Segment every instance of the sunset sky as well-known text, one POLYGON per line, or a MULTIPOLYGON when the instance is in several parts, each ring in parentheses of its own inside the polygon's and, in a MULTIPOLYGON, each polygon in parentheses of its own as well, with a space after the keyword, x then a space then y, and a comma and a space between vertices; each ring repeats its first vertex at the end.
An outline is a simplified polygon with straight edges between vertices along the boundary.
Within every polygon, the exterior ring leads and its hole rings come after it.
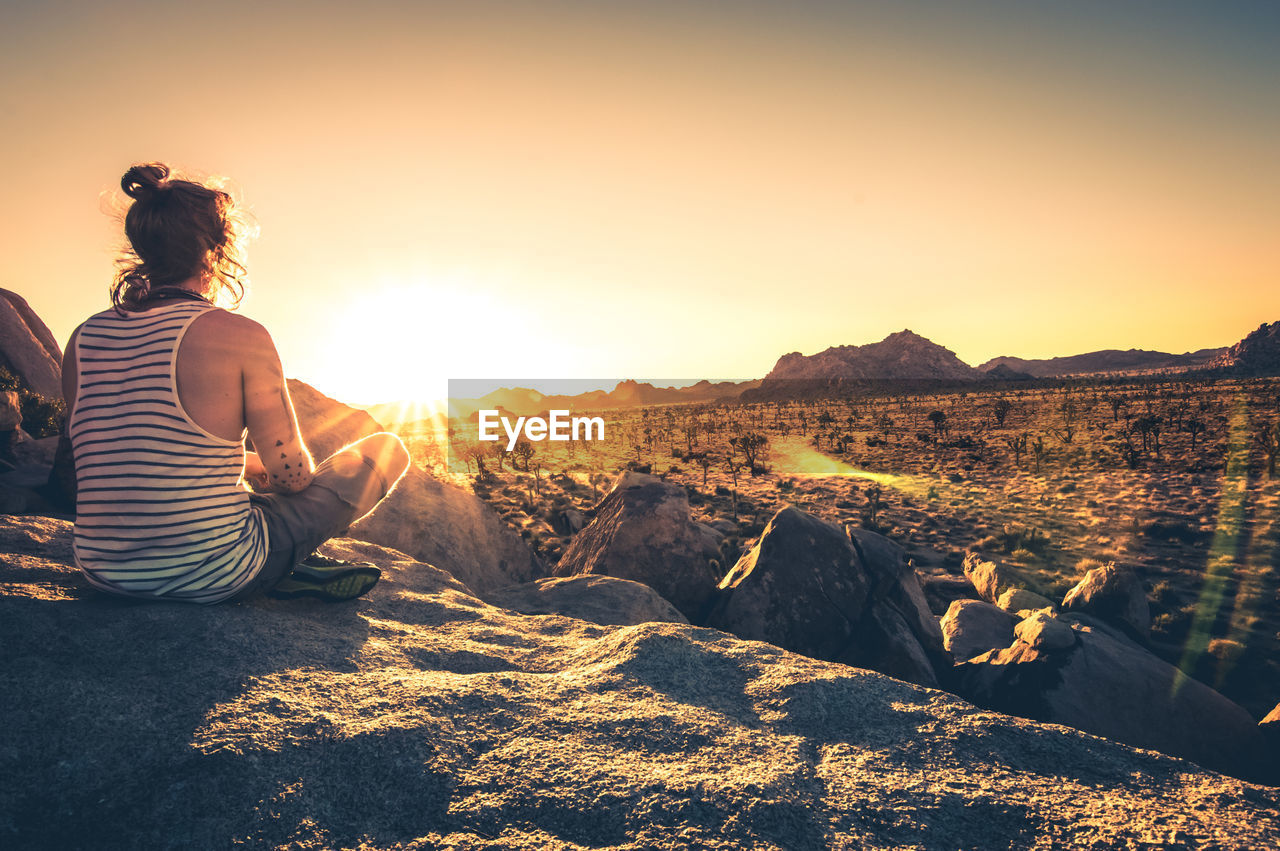
POLYGON ((1280 18, 1277 2, 801 2, 367 3, 4 3, 0 8, 0 162, 0 285, 24 295, 63 343, 80 320, 103 307, 121 234, 100 200, 132 162, 158 160, 234 179, 262 230, 249 252, 253 289, 242 310, 272 330, 289 374, 353 404, 444 395, 447 377, 761 377, 783 353, 870 342, 909 327, 975 364, 999 354, 1046 358, 1102 348, 1193 349, 1231 344, 1262 322, 1280 319, 1280 18))

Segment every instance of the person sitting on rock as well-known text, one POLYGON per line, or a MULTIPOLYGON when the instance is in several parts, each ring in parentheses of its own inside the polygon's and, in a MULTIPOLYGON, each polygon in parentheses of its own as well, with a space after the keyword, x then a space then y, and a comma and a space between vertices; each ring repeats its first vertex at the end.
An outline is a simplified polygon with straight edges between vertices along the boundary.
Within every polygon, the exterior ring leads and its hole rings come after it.
POLYGON ((128 596, 207 603, 243 599, 268 591, 276 596, 312 596, 333 602, 367 594, 381 575, 375 566, 330 560, 313 553, 315 548, 373 510, 405 473, 411 460, 399 438, 389 432, 370 435, 315 465, 302 437, 273 339, 259 323, 214 305, 223 293, 236 305, 243 296, 245 268, 239 258, 244 224, 230 195, 213 184, 178 178, 162 163, 130 167, 120 182, 131 203, 123 221, 129 244, 111 289, 112 307, 90 317, 75 330, 66 348, 62 375, 77 482, 74 559, 93 587, 128 596), (246 433, 256 451, 245 451, 246 433))

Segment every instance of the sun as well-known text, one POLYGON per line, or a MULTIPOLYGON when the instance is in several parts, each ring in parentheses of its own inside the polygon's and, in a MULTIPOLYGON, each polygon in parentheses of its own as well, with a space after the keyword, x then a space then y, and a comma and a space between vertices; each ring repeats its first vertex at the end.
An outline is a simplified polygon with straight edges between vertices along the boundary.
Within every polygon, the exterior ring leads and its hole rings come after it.
POLYGON ((447 397, 449 378, 530 374, 560 375, 572 354, 572 343, 554 336, 559 329, 546 316, 547 308, 510 283, 475 274, 453 273, 415 276, 382 281, 327 304, 314 338, 306 341, 298 375, 313 375, 317 388, 349 404, 367 405, 393 402, 438 405, 447 397))

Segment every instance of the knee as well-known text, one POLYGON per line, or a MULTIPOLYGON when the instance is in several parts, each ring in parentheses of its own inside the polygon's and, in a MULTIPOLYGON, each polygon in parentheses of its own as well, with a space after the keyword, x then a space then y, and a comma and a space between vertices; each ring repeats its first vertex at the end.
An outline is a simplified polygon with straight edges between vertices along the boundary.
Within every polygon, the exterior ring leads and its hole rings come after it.
POLYGON ((405 474, 411 461, 408 451, 399 437, 388 431, 367 436, 352 447, 357 449, 380 469, 388 479, 388 484, 392 484, 405 474))

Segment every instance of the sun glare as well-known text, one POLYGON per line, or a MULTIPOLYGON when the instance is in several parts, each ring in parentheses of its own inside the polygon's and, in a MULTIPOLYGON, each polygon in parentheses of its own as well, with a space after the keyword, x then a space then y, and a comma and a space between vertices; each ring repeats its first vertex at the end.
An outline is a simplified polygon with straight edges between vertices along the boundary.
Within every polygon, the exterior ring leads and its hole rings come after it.
POLYGON ((548 330, 548 324, 539 305, 515 303, 509 296, 515 287, 479 274, 454 273, 380 282, 358 292, 354 291, 341 303, 328 305, 318 317, 322 330, 310 344, 302 362, 314 365, 314 376, 298 376, 350 404, 403 403, 426 405, 432 412, 446 396, 449 378, 505 375, 518 363, 522 371, 560 375, 574 354, 572 345, 548 330))

